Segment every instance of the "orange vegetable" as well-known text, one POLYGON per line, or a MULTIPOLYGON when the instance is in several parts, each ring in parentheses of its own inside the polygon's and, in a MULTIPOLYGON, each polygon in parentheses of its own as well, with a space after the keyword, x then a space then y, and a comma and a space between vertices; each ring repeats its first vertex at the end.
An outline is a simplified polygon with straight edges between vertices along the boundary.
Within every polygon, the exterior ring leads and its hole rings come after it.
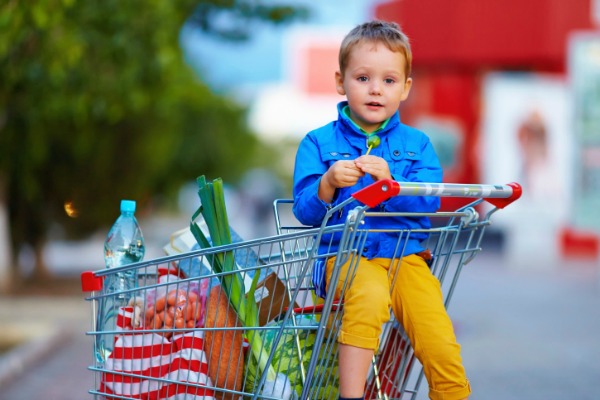
MULTIPOLYGON (((243 341, 243 330, 213 330, 213 328, 234 327, 241 326, 236 313, 230 305, 226 294, 222 292, 222 288, 219 284, 211 289, 207 304, 205 327, 209 329, 205 332, 205 349, 208 359, 209 375, 217 387, 231 389, 240 391, 243 380, 244 358, 242 353, 243 341)), ((231 400, 237 398, 234 394, 223 394, 221 398, 231 400)))

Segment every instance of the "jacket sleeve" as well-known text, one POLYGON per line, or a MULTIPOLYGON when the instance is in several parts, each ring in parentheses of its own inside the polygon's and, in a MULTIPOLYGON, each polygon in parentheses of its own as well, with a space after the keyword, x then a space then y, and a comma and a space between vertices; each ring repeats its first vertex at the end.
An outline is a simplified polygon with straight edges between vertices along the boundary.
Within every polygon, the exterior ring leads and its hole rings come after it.
POLYGON ((318 190, 321 178, 328 168, 326 164, 322 162, 319 147, 315 138, 309 133, 300 143, 296 156, 294 172, 293 197, 294 201, 293 212, 297 219, 304 225, 315 226, 320 225, 327 212, 328 205, 318 197, 318 190))
MULTIPOLYGON (((393 179, 399 182, 428 182, 437 183, 442 182, 443 172, 439 160, 431 143, 427 137, 423 135, 420 143, 421 153, 421 158, 413 163, 406 173, 401 176, 392 175, 393 179)), ((383 203, 383 207, 385 211, 407 212, 434 212, 438 210, 440 206, 440 198, 436 196, 396 196, 383 203)))

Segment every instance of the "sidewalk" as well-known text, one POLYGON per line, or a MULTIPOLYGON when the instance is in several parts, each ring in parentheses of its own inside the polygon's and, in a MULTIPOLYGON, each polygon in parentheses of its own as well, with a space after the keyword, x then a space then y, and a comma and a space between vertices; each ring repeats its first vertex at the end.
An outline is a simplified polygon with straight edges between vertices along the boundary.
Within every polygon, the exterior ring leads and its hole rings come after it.
MULTIPOLYGON (((101 269, 104 264, 102 252, 104 235, 98 234, 88 240, 79 242, 50 242, 44 252, 50 271, 58 277, 55 284, 36 285, 21 289, 16 296, 0 297, 0 326, 4 335, 0 338, 0 400, 80 400, 92 397, 87 392, 94 387, 94 374, 86 369, 92 362, 92 339, 84 334, 91 329, 92 310, 81 289, 80 272, 101 269), (2 343, 20 344, 3 353, 2 343)), ((146 244, 146 260, 163 256, 162 246, 168 241, 170 233, 184 227, 188 222, 185 218, 157 216, 143 221, 146 244)))
POLYGON ((84 332, 90 328, 91 312, 75 279, 67 285, 61 285, 62 294, 32 288, 32 295, 22 294, 9 297, 0 297, 0 317, 4 341, 19 344, 0 356, 0 400, 46 399, 51 400, 79 400, 87 397, 87 392, 93 385, 93 375, 85 369, 90 362, 92 343, 84 332))

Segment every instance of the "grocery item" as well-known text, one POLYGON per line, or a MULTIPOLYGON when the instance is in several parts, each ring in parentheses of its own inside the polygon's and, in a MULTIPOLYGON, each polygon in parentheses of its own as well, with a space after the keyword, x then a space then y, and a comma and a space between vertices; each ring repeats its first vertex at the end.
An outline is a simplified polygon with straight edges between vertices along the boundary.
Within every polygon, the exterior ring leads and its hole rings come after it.
MULTIPOLYGON (((109 231, 104 244, 104 255, 106 267, 110 269, 137 262, 143 259, 145 251, 144 239, 139 225, 135 217, 136 202, 131 200, 122 200, 120 206, 121 213, 109 231)), ((120 307, 126 306, 129 299, 132 295, 131 290, 137 288, 137 269, 133 268, 105 276, 103 284, 104 293, 108 295, 99 301, 98 328, 103 331, 114 331, 116 327, 116 320, 120 307)), ((95 347, 99 361, 105 361, 112 351, 115 338, 114 334, 105 334, 98 337, 98 342, 95 347)))

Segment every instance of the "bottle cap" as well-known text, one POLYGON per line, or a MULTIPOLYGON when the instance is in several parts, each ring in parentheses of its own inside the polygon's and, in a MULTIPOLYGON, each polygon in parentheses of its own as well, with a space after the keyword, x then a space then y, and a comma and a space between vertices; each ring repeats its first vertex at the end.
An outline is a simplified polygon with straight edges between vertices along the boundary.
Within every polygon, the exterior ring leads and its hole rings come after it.
POLYGON ((130 212, 134 213, 136 209, 136 202, 131 200, 121 200, 121 203, 120 208, 121 212, 130 212))

